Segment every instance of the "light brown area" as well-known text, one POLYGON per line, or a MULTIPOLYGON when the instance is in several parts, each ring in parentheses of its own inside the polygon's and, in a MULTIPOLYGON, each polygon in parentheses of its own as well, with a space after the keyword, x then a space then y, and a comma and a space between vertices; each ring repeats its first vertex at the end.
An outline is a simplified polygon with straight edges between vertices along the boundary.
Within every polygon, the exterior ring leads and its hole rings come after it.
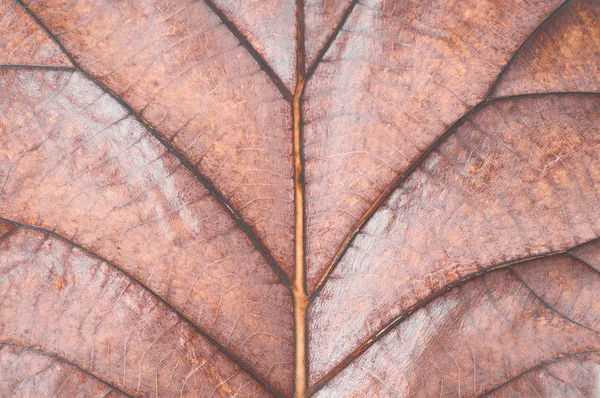
POLYGON ((296 28, 296 6, 294 1, 282 0, 214 0, 214 2, 240 30, 258 52, 264 56, 267 62, 287 87, 293 89, 296 83, 296 70, 295 65, 297 49, 296 28))
MULTIPOLYGON (((0 309, 0 341, 35 348, 63 358, 126 393, 138 396, 189 396, 199 392, 203 395, 227 396, 226 392, 268 396, 255 381, 234 362, 220 351, 166 305, 133 280, 106 263, 63 241, 36 231, 22 228, 0 243, 0 290, 2 294, 2 305, 0 309), (55 289, 52 282, 58 275, 65 279, 64 289, 55 289)), ((56 383, 56 376, 50 379, 56 383)))
POLYGON ((567 355, 544 363, 512 379, 488 394, 489 397, 498 398, 502 397, 553 396, 574 396, 591 397, 600 394, 598 386, 598 369, 600 365, 600 353, 594 351, 586 353, 567 355))
POLYGON ((326 44, 328 39, 335 38, 339 32, 340 24, 344 24, 344 14, 352 11, 358 0, 305 0, 305 15, 306 35, 305 39, 306 57, 306 62, 308 66, 315 65, 322 50, 326 44))
POLYGON ((306 87, 304 109, 304 143, 306 183, 307 278, 309 293, 313 290, 345 244, 346 238, 372 214, 371 205, 394 186, 396 178, 404 173, 457 120, 484 99, 498 75, 524 40, 561 2, 557 0, 500 2, 496 1, 395 1, 381 2, 375 0, 358 2, 344 26, 306 87))
POLYGON ((498 101, 490 104, 468 119, 413 172, 366 224, 336 268, 309 310, 311 384, 316 382, 330 369, 420 301, 469 275, 503 263, 564 250, 600 236, 600 201, 600 96, 557 95, 498 101), (478 169, 477 173, 469 172, 474 163, 478 169))
POLYGON ((87 0, 33 0, 26 4, 59 40, 79 66, 115 93, 170 143, 183 152, 191 164, 207 177, 240 214, 269 250, 289 277, 293 278, 293 169, 290 161, 292 138, 290 133, 291 111, 282 94, 240 42, 205 2, 188 0, 175 2, 164 0, 119 3, 109 0, 96 2, 92 8, 87 0))

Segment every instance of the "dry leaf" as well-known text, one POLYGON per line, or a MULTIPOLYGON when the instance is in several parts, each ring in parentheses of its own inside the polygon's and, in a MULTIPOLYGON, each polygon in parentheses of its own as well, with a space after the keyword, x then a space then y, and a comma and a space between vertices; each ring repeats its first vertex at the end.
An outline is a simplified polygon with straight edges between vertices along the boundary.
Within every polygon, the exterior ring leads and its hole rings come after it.
POLYGON ((345 397, 454 396, 595 396, 600 394, 600 300, 600 87, 600 0, 398 0, 197 1, 135 0, 0 0, 0 396, 225 396, 345 397))

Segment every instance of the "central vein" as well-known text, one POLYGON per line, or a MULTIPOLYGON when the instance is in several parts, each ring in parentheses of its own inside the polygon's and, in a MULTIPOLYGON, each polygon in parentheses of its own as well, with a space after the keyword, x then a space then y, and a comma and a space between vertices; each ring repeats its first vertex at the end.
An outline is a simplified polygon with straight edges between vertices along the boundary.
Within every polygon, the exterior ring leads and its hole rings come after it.
POLYGON ((294 301, 296 354, 295 359, 295 398, 305 398, 307 391, 307 314, 308 300, 305 279, 305 240, 304 212, 305 208, 304 199, 304 176, 302 148, 302 98, 305 85, 305 74, 304 23, 304 7, 303 0, 297 0, 296 21, 297 30, 296 35, 296 87, 292 103, 294 174, 295 218, 295 276, 292 288, 294 301))

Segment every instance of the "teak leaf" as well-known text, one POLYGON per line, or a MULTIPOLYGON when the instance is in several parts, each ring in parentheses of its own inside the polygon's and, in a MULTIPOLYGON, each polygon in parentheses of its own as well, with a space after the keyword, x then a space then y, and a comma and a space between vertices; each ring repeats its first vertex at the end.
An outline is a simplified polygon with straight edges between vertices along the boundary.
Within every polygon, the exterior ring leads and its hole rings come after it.
POLYGON ((398 397, 411 396, 594 396, 600 394, 597 371, 600 362, 600 101, 600 0, 263 0, 93 0, 0 0, 0 396, 398 397))

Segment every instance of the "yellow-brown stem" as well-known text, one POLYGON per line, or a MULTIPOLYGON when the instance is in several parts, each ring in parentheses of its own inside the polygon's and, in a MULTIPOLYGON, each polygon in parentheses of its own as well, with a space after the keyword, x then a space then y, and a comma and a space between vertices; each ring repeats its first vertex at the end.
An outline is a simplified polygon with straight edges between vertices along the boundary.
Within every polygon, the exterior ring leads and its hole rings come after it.
POLYGON ((304 194, 303 165, 301 147, 301 122, 301 100, 304 87, 304 77, 299 75, 297 86, 292 105, 293 123, 293 144, 294 150, 295 188, 295 277, 292 289, 294 295, 295 329, 296 340, 295 393, 296 398, 305 398, 307 389, 306 358, 307 351, 306 318, 308 303, 305 280, 304 247, 304 194))
POLYGON ((295 360, 295 398, 307 398, 307 347, 307 314, 308 300, 305 280, 306 276, 305 263, 305 228, 304 224, 305 216, 304 178, 302 146, 302 98, 305 85, 305 74, 304 21, 304 0, 296 0, 297 39, 296 44, 296 86, 292 103, 293 135, 294 172, 295 216, 295 276, 292 288, 294 299, 296 353, 295 360))

